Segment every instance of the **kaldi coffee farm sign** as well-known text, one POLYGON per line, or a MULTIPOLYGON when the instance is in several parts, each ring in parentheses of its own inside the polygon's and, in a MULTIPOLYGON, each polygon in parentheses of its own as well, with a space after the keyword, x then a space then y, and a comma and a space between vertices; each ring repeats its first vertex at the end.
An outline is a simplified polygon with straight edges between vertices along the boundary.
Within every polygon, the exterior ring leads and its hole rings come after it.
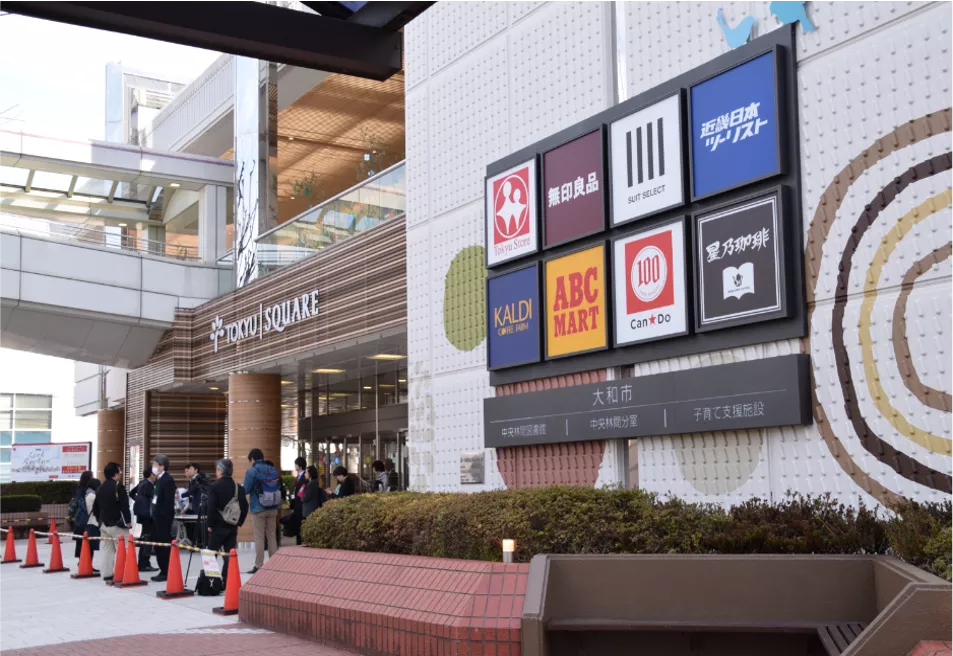
POLYGON ((212 322, 209 339, 213 342, 213 352, 218 353, 220 347, 251 338, 263 339, 266 334, 273 332, 281 333, 289 326, 318 315, 318 289, 272 305, 259 304, 258 312, 226 325, 218 315, 212 322))
POLYGON ((488 165, 485 195, 486 212, 488 369, 494 386, 803 337, 807 328, 803 254, 794 30, 785 26, 488 165))
POLYGON ((491 266, 535 252, 538 246, 537 225, 537 204, 536 193, 537 183, 535 158, 500 174, 486 179, 486 233, 488 238, 487 253, 487 263, 491 266))
POLYGON ((606 314, 605 246, 599 245, 545 262, 546 336, 546 358, 554 358, 607 348, 608 338, 606 314))

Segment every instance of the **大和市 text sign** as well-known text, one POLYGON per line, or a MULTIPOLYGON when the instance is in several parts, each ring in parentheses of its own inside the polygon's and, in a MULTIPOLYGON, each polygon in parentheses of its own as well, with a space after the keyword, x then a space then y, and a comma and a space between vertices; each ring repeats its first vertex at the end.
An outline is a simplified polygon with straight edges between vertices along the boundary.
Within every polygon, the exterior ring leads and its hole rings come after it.
POLYGON ((810 360, 808 355, 790 355, 779 357, 549 390, 540 392, 488 398, 484 402, 485 447, 497 447, 568 442, 811 424, 810 381, 810 360))

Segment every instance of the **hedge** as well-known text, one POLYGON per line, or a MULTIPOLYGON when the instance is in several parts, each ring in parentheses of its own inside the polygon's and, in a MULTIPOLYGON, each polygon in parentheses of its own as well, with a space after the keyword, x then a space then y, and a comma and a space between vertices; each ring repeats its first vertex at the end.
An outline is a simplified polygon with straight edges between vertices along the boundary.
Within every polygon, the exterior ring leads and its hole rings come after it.
POLYGON ((0 484, 0 496, 21 495, 38 495, 44 504, 67 504, 71 501, 78 486, 78 481, 39 481, 37 482, 16 482, 0 484))
POLYGON ((698 553, 891 554, 950 580, 951 526, 951 503, 924 505, 910 503, 896 509, 895 515, 861 505, 856 510, 827 497, 790 496, 775 504, 756 499, 726 510, 720 506, 688 503, 636 490, 553 487, 548 488, 503 490, 471 494, 433 493, 361 494, 328 504, 308 517, 303 527, 303 543, 312 547, 495 561, 501 560, 501 539, 514 538, 517 542, 516 561, 526 562, 536 553, 698 553))
POLYGON ((34 495, 9 495, 0 497, 0 512, 4 513, 27 512, 40 512, 42 503, 40 496, 34 495))

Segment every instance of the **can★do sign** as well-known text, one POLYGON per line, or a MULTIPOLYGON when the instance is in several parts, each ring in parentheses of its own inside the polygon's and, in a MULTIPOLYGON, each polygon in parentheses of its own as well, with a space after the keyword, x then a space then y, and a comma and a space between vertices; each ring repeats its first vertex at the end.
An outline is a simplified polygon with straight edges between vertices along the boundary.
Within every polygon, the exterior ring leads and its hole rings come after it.
POLYGON ((545 263, 546 329, 546 358, 554 358, 607 348, 608 337, 606 315, 606 275, 605 246, 601 244, 568 255, 552 259, 545 263))

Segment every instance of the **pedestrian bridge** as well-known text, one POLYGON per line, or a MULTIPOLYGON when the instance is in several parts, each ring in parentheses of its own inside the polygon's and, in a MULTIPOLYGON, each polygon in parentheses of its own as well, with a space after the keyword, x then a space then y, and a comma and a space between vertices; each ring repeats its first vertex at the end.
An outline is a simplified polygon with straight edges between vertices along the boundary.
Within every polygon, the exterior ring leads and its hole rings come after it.
POLYGON ((232 267, 218 263, 226 248, 227 192, 232 183, 232 161, 150 150, 132 146, 90 141, 74 141, 0 130, 2 150, 0 212, 0 341, 4 347, 131 369, 147 362, 164 332, 173 324, 175 307, 192 308, 231 289, 232 267))

